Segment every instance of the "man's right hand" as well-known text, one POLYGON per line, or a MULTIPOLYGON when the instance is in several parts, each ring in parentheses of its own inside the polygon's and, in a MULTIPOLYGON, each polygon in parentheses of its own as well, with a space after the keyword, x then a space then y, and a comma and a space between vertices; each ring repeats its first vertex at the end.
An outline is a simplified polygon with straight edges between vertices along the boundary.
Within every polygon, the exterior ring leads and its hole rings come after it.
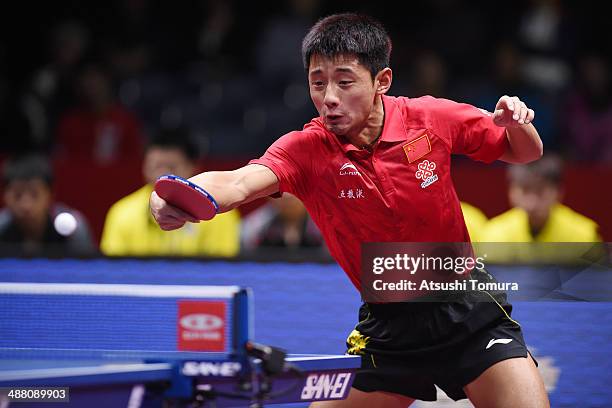
MULTIPOLYGON (((279 191, 279 183, 275 174, 267 166, 256 164, 249 164, 239 169, 231 171, 214 171, 201 173, 189 179, 192 183, 205 187, 205 190, 213 196, 219 206, 218 214, 229 211, 240 205, 262 197, 266 197, 279 191)), ((187 222, 199 223, 199 220, 181 210, 169 204, 153 191, 150 197, 150 205, 151 213, 162 230, 169 231, 180 228, 187 222)))
POLYGON ((162 230, 169 231, 180 228, 187 222, 197 223, 200 221, 183 211, 169 204, 163 199, 157 195, 157 194, 154 190, 150 197, 150 209, 154 218, 162 230))

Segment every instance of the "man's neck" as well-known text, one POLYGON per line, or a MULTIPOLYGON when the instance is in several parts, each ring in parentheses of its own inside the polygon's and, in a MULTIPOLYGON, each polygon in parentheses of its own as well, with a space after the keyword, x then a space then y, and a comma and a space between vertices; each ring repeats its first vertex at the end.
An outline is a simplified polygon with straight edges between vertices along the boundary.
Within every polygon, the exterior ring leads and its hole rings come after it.
POLYGON ((375 99, 375 102, 373 108, 367 120, 365 127, 357 134, 353 136, 347 134, 347 138, 351 144, 359 148, 366 149, 370 149, 377 141, 381 135, 383 130, 385 112, 381 95, 375 99))

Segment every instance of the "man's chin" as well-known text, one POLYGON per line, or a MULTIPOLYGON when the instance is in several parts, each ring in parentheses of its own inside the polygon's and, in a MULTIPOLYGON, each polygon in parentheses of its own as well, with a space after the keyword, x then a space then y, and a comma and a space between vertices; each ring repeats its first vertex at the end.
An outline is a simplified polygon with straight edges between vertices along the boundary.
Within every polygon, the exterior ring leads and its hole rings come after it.
POLYGON ((340 126, 338 125, 325 123, 325 128, 326 126, 327 130, 339 136, 345 136, 347 132, 348 128, 349 127, 344 126, 340 126))

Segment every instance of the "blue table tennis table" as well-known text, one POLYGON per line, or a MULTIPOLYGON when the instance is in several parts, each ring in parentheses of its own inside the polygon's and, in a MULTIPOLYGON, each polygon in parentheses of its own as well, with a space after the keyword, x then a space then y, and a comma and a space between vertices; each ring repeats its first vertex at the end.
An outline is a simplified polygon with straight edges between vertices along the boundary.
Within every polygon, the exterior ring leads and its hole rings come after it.
MULTIPOLYGON (((264 375, 261 359, 252 359, 245 368, 243 359, 236 359, 224 354, 206 353, 143 353, 140 359, 133 353, 81 351, 81 357, 65 358, 51 358, 55 353, 48 349, 46 359, 32 359, 33 355, 43 353, 15 352, 16 357, 21 354, 28 358, 18 359, 3 359, 0 365, 0 388, 24 389, 30 387, 49 389, 53 387, 68 387, 69 402, 45 402, 44 407, 128 407, 197 406, 205 407, 250 406, 263 406, 271 404, 341 399, 346 397, 353 381, 355 372, 360 364, 360 358, 355 356, 299 355, 288 355, 281 373, 268 378, 264 375), (101 358, 91 359, 96 353, 101 358), (265 392, 258 394, 265 385, 265 392)), ((0 397, 0 407, 38 407, 43 400, 17 403, 15 399, 9 400, 6 395, 0 397)))
MULTIPOLYGON (((40 391, 38 400, 26 402, 20 397, 37 396, 26 388, 68 387, 69 405, 76 407, 103 407, 260 406, 279 403, 341 399, 347 396, 361 357, 337 355, 287 355, 283 349, 254 342, 252 290, 236 286, 95 284, 14 282, 0 282, 0 391, 0 408, 16 405, 20 407, 35 406, 44 400, 40 391)), ((66 407, 66 402, 46 402, 51 406, 66 407)))

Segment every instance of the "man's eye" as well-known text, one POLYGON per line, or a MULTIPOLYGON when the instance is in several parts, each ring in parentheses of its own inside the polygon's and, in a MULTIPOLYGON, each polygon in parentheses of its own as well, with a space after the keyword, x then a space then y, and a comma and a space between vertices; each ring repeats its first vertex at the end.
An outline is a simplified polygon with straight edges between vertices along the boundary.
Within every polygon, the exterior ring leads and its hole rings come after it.
POLYGON ((345 81, 341 81, 338 83, 342 86, 346 86, 351 84, 355 81, 351 81, 347 80, 345 81))
POLYGON ((321 81, 316 81, 312 82, 312 85, 316 87, 318 87, 323 86, 323 82, 321 81))

